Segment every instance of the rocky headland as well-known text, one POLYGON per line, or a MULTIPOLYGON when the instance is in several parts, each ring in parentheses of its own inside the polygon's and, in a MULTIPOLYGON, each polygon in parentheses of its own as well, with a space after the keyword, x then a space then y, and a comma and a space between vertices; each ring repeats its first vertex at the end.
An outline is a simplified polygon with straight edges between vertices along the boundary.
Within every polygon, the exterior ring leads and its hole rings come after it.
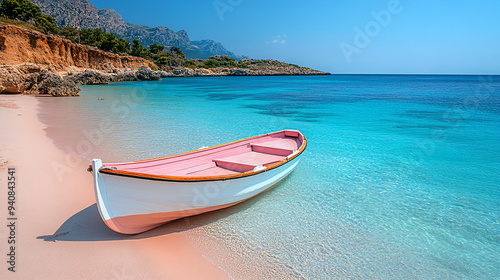
POLYGON ((317 75, 328 75, 328 73, 272 60, 243 60, 248 68, 224 67, 211 68, 181 67, 163 67, 159 71, 157 66, 151 61, 146 59, 127 55, 121 55, 103 51, 92 47, 73 43, 69 40, 53 35, 48 35, 23 27, 12 25, 1 25, 0 30, 0 93, 9 94, 40 94, 56 96, 78 96, 80 89, 77 85, 92 84, 105 84, 116 81, 133 81, 156 80, 168 77, 220 76, 317 75))

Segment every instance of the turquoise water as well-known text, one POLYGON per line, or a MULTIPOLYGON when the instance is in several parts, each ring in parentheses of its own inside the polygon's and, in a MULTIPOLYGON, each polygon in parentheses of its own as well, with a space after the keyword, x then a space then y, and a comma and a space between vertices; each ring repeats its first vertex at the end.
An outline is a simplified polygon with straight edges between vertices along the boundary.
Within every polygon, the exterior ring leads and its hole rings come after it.
POLYGON ((308 147, 295 171, 277 187, 250 201, 238 206, 167 225, 190 233, 210 261, 225 269, 235 278, 297 278, 334 279, 338 278, 389 279, 499 279, 500 271, 500 76, 447 76, 336 75, 317 77, 251 77, 173 78, 155 82, 114 83, 104 86, 82 86, 81 98, 41 99, 41 117, 49 126, 48 133, 60 147, 90 159, 98 156, 106 162, 143 159, 187 151, 286 128, 298 129, 308 138, 308 147))

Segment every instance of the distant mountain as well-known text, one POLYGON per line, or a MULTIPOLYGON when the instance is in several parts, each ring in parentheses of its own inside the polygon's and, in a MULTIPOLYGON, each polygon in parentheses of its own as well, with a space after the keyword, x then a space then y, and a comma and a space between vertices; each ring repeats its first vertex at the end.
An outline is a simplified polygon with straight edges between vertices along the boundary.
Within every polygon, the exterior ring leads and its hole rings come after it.
POLYGON ((170 47, 173 46, 180 47, 185 54, 187 58, 198 58, 203 59, 213 55, 226 55, 235 58, 245 58, 241 56, 236 56, 233 52, 229 51, 220 43, 212 40, 190 41, 189 37, 186 31, 182 30, 175 32, 168 28, 163 26, 153 27, 125 23, 121 15, 114 10, 106 8, 102 9, 97 9, 87 0, 30 0, 40 7, 43 13, 52 15, 59 26, 72 26, 78 28, 100 28, 107 32, 111 32, 120 37, 130 42, 134 39, 138 39, 142 45, 148 46, 153 43, 160 44, 170 47))

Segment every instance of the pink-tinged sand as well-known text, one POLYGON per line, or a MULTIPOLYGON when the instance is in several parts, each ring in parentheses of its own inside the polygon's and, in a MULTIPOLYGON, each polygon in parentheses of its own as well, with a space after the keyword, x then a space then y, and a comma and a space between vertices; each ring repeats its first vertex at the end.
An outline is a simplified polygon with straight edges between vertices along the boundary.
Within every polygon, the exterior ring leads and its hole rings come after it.
MULTIPOLYGON (((6 187, 7 167, 15 167, 17 179, 16 200, 17 231, 16 246, 17 265, 15 274, 8 271, 5 256, 0 258, 0 279, 208 279, 227 279, 227 274, 207 261, 196 248, 192 246, 183 232, 176 232, 167 225, 140 235, 126 236, 114 232, 107 228, 101 220, 96 208, 91 175, 85 171, 89 163, 57 149, 46 135, 43 124, 39 122, 37 117, 38 103, 37 98, 29 96, 0 96, 0 102, 13 99, 17 106, 0 106, 0 184, 1 188, 0 219, 6 222, 7 214, 6 187), (1 166, 3 161, 8 161, 7 165, 1 166)), ((0 252, 7 252, 7 227, 3 226, 0 229, 0 252)))

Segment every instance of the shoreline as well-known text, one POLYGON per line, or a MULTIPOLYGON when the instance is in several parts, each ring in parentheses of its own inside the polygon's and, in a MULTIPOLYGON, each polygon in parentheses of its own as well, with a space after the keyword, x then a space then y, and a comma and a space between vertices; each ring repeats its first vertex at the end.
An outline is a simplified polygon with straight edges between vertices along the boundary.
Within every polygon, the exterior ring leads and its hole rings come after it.
MULTIPOLYGON (((26 279, 40 277, 47 279, 87 278, 92 279, 119 279, 129 277, 151 279, 167 278, 180 279, 227 279, 227 273, 211 264, 190 242, 184 233, 166 226, 138 235, 129 236, 116 233, 105 226, 97 211, 92 183, 92 177, 86 170, 88 164, 85 160, 72 165, 72 155, 57 148, 52 140, 46 134, 46 126, 39 120, 40 106, 36 97, 17 95, 0 95, 0 116, 3 120, 0 141, 0 181, 2 185, 6 182, 8 167, 15 167, 18 185, 16 189, 16 215, 19 224, 16 230, 16 271, 13 276, 5 267, 0 274, 18 279, 26 279)), ((7 248, 7 233, 6 228, 0 232, 1 243, 7 248)), ((2 211, 2 217, 6 220, 8 211, 2 211)), ((6 208, 7 204, 6 198, 2 203, 6 208)))
POLYGON ((211 70, 186 68, 176 69, 167 71, 163 70, 153 70, 149 68, 130 69, 126 68, 118 68, 98 69, 71 67, 58 70, 53 69, 50 65, 31 63, 25 63, 13 65, 0 65, 0 94, 16 94, 42 96, 78 96, 81 89, 78 85, 105 85, 111 82, 156 81, 166 78, 215 77, 253 77, 300 76, 328 76, 332 74, 325 72, 292 72, 268 70, 268 69, 261 70, 230 68, 220 68, 211 70))
MULTIPOLYGON (((164 64, 154 64, 152 56, 147 59, 124 54, 118 54, 101 50, 88 46, 74 43, 59 36, 45 34, 23 27, 8 24, 0 26, 0 90, 0 94, 13 94, 18 93, 32 95, 78 96, 81 89, 76 85, 103 84, 115 81, 142 81, 157 80, 170 77, 237 76, 282 76, 331 75, 330 73, 273 60, 245 59, 243 64, 239 66, 234 63, 230 65, 224 64, 209 65, 202 63, 185 67, 183 63, 178 66, 168 66, 164 64)), ((219 61, 225 59, 213 57, 219 61)))

